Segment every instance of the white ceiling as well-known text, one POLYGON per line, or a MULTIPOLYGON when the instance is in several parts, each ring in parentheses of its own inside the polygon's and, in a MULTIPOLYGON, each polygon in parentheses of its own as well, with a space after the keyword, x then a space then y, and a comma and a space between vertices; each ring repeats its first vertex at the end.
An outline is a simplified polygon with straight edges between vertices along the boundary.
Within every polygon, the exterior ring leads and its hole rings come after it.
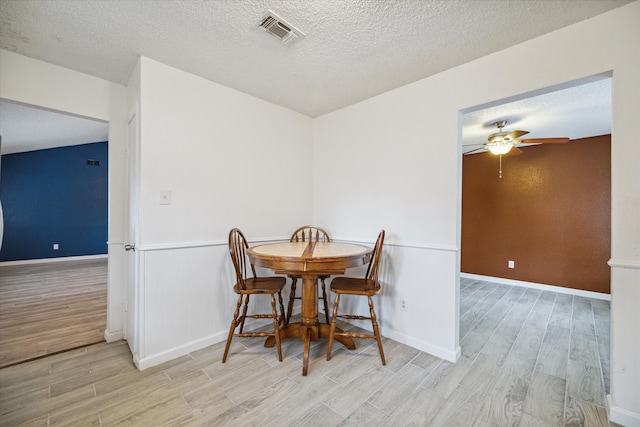
POLYGON ((101 122, 31 107, 0 100, 0 134, 2 138, 1 154, 9 154, 63 146, 67 146, 106 141, 108 140, 108 123, 101 122))
MULTIPOLYGON (((245 0, 140 0, 118 1, 89 0, 81 2, 72 0, 2 0, 0 11, 0 48, 119 83, 126 82, 139 56, 145 56, 312 117, 316 117, 497 51, 627 4, 630 0, 245 0), (307 35, 289 48, 253 26, 269 8, 307 35)), ((526 130, 544 130, 542 123, 510 122, 526 130)), ((571 136, 561 129, 552 131, 553 136, 571 136)), ((525 110, 514 115, 525 121, 525 110)), ((476 123, 486 123, 485 118, 476 117, 476 123)), ((3 136, 3 146, 12 142, 3 136)), ((513 109, 503 113, 513 117, 513 109)))
MULTIPOLYGON (((524 130, 530 132, 521 139, 567 137, 573 140, 586 137, 611 134, 611 77, 601 75, 569 83, 560 88, 551 88, 543 94, 526 95, 515 101, 498 101, 497 105, 481 106, 475 111, 466 112, 463 116, 462 125, 463 153, 480 148, 477 144, 485 144, 489 135, 499 130, 493 124, 501 120, 508 121, 503 131, 524 130)), ((487 151, 483 149, 475 153, 487 151)))

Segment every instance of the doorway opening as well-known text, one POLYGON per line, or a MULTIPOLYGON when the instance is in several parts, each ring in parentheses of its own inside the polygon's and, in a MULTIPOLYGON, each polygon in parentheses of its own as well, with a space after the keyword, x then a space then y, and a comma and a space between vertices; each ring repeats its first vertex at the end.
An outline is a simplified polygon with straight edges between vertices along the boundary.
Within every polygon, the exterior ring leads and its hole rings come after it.
MULTIPOLYGON (((515 285, 536 303, 546 303, 551 326, 543 331, 543 335, 562 332, 577 339, 589 339, 598 346, 590 363, 601 369, 605 392, 609 394, 609 328, 610 270, 607 263, 611 256, 611 92, 612 74, 606 73, 462 110, 460 117, 462 159, 460 168, 461 178, 460 258, 461 300, 467 297, 473 283, 488 283, 497 289, 505 285, 515 285), (516 144, 519 152, 499 156, 488 152, 485 145, 497 132, 495 122, 506 121, 505 132, 524 131, 523 139, 569 138, 564 143, 516 144), (565 327, 560 319, 564 315, 570 319, 584 316, 594 322, 565 327)), ((459 338, 462 343, 474 327, 463 314, 458 313, 459 338)), ((567 351, 573 351, 574 341, 565 342, 567 351)), ((459 302, 461 307, 469 307, 470 301, 459 302)))
POLYGON ((599 294, 610 294, 609 261, 610 257, 611 203, 611 76, 599 75, 572 82, 515 100, 471 109, 462 114, 462 144, 461 273, 522 282, 554 286, 599 294), (505 155, 495 155, 486 149, 497 136, 524 133, 505 155), (494 123, 507 121, 504 132, 497 132, 494 123))
POLYGON ((1 228, 4 243, 0 247, 1 305, 0 328, 0 366, 6 366, 104 340, 106 326, 108 253, 107 247, 108 225, 108 123, 0 99, 0 120, 3 124, 0 165, 3 211, 1 228))

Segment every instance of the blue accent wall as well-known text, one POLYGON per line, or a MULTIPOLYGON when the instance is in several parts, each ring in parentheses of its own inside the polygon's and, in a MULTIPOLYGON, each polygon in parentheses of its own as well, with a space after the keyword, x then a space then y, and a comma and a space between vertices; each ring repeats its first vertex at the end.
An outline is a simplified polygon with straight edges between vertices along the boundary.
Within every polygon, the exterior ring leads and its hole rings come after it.
POLYGON ((108 218, 108 142, 98 142, 87 144, 3 155, 1 159, 0 192, 4 217, 4 236, 0 253, 0 261, 9 261, 107 254, 108 218), (59 246, 58 250, 52 249, 56 242, 59 246))

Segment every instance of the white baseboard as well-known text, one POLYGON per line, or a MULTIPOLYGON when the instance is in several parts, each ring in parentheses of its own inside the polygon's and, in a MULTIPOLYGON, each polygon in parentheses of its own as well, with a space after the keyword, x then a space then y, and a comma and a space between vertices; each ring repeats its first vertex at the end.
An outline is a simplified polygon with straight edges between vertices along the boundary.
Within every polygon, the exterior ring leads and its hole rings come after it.
POLYGON ((221 332, 169 349, 165 351, 141 358, 134 356, 134 363, 140 371, 180 357, 188 354, 194 351, 202 349, 211 345, 219 343, 227 338, 227 332, 221 332))
MULTIPOLYGON (((188 354, 192 352, 223 341, 227 338, 227 331, 222 331, 204 338, 151 355, 141 358, 136 355, 134 357, 134 363, 139 370, 143 370, 188 354)), ((455 363, 461 356, 461 348, 458 346, 455 351, 449 350, 415 338, 389 328, 381 327, 381 334, 386 337, 398 342, 428 353, 442 359, 455 363)), ((245 325, 245 330, 251 330, 259 328, 268 324, 267 321, 262 321, 253 319, 249 319, 245 325)), ((370 323, 362 321, 347 322, 366 329, 371 327, 370 323)), ((292 315, 299 314, 299 310, 294 310, 292 315)))
POLYGON ((633 412, 629 410, 615 406, 612 402, 611 395, 607 395, 607 400, 609 412, 609 420, 617 424, 628 427, 640 427, 640 413, 633 412))
POLYGON ((106 330, 105 329, 104 334, 105 341, 109 343, 119 341, 124 339, 124 334, 122 330, 118 331, 110 331, 106 330))
MULTIPOLYGON (((405 334, 391 328, 380 325, 380 332, 382 336, 425 352, 437 357, 453 363, 457 362, 461 356, 461 349, 459 345, 455 351, 448 350, 430 343, 405 334)), ((370 321, 349 320, 341 319, 342 321, 372 332, 370 321)), ((294 308, 292 315, 300 314, 300 310, 296 311, 294 308)))
POLYGON ((398 342, 409 346, 437 357, 448 361, 454 363, 461 357, 461 348, 458 346, 455 351, 449 350, 415 338, 404 334, 389 328, 385 328, 381 330, 381 334, 386 337, 398 342))
POLYGON ((13 261, 8 261, 0 262, 0 267, 8 266, 23 265, 33 264, 48 263, 58 262, 77 261, 89 260, 94 259, 104 259, 108 258, 108 254, 99 254, 97 255, 75 256, 50 258, 36 259, 13 261))
POLYGON ((610 294, 581 290, 551 285, 541 284, 502 278, 465 273, 461 272, 459 277, 509 285, 536 289, 554 292, 574 295, 589 298, 611 301, 611 297, 610 294))
MULTIPOLYGON (((139 370, 143 370, 174 359, 188 354, 192 352, 227 340, 228 334, 228 330, 224 330, 194 341, 177 346, 152 355, 148 355, 142 358, 139 357, 138 354, 134 355, 134 363, 139 370)), ((257 329, 273 323, 273 320, 259 319, 246 319, 244 330, 249 331, 257 329)))

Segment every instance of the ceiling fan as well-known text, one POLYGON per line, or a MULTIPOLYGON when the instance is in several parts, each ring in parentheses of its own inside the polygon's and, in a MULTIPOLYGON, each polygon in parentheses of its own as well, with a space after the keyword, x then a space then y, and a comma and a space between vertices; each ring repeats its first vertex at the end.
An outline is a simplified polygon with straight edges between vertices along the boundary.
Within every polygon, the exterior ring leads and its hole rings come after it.
POLYGON ((517 139, 529 133, 528 131, 516 130, 509 132, 502 131, 507 122, 506 119, 492 123, 498 128, 498 132, 489 135, 487 143, 478 144, 469 144, 464 146, 472 146, 481 145, 483 146, 463 154, 467 155, 483 149, 487 149, 492 153, 498 155, 502 155, 512 151, 512 154, 522 154, 522 151, 515 145, 524 144, 556 144, 569 142, 570 138, 545 138, 523 139, 517 139))

